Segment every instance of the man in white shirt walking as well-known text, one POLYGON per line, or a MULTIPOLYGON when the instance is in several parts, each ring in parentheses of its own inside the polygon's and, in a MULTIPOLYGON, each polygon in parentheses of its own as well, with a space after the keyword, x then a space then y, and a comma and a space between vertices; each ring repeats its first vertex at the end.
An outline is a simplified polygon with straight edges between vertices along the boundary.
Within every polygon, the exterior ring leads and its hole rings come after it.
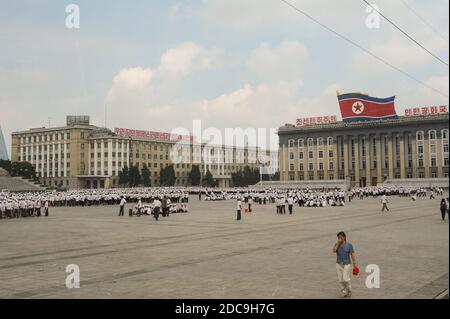
POLYGON ((388 212, 389 210, 389 209, 387 205, 388 201, 387 196, 384 194, 382 197, 381 201, 382 205, 382 212, 384 212, 385 208, 388 212))
POLYGON ((242 203, 239 197, 237 200, 237 220, 241 220, 241 213, 242 207, 242 203))
POLYGON ((124 197, 122 196, 121 195, 121 200, 119 206, 120 206, 119 215, 120 216, 124 216, 124 208, 126 203, 127 203, 124 197))

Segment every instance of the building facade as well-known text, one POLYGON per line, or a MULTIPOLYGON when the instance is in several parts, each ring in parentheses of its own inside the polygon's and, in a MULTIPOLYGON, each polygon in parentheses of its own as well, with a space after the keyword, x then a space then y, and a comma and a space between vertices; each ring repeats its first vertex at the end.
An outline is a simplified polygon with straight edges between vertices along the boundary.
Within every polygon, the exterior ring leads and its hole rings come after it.
POLYGON ((280 177, 282 181, 311 180, 349 180, 351 186, 374 186, 389 179, 428 178, 443 178, 449 176, 449 118, 448 113, 425 117, 421 116, 403 117, 393 120, 382 120, 366 122, 345 123, 341 122, 326 124, 297 127, 293 125, 286 125, 278 129, 279 145, 280 177))
POLYGON ((119 183, 119 172, 125 167, 137 166, 141 171, 145 164, 150 171, 152 185, 156 186, 160 184, 159 176, 161 168, 173 164, 176 176, 176 185, 181 186, 189 185, 188 173, 192 170, 192 165, 199 165, 202 174, 210 171, 221 187, 231 186, 231 174, 247 166, 254 168, 269 164, 263 163, 259 160, 261 153, 270 158, 270 166, 274 174, 278 169, 278 152, 262 150, 257 148, 245 147, 241 148, 221 145, 194 144, 192 139, 181 141, 166 133, 158 133, 149 135, 138 134, 133 130, 129 130, 132 134, 122 135, 108 129, 90 125, 88 117, 67 117, 67 126, 51 128, 38 128, 12 133, 12 161, 28 161, 34 165, 38 176, 45 186, 62 186, 68 188, 100 188, 117 187, 119 183))

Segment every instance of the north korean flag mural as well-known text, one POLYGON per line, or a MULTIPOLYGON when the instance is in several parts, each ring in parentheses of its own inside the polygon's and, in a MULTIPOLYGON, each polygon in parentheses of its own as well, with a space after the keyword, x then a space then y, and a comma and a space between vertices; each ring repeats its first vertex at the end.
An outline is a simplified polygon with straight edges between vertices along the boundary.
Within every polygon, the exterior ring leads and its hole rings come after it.
POLYGON ((394 119, 399 117, 396 113, 394 104, 395 96, 387 98, 378 98, 358 93, 350 93, 346 94, 338 95, 338 99, 343 122, 370 121, 384 119, 394 119))

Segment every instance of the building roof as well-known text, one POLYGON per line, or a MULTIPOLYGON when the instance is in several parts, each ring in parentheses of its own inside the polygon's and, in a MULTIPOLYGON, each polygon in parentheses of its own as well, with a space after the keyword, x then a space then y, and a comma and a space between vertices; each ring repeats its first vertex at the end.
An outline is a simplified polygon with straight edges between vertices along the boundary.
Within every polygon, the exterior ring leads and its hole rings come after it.
POLYGON ((295 133, 304 133, 315 132, 325 130, 338 130, 363 129, 405 126, 432 123, 448 123, 449 119, 449 113, 444 114, 439 114, 431 116, 402 116, 397 119, 388 119, 372 121, 356 122, 340 122, 324 124, 308 125, 296 127, 295 125, 287 125, 283 126, 278 129, 278 135, 283 135, 295 133))

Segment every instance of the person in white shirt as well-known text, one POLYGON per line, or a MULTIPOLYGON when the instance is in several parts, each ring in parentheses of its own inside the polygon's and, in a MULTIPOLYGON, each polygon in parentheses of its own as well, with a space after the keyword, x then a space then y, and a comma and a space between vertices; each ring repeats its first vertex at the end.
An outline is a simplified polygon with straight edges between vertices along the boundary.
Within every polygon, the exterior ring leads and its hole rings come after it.
POLYGON ((123 196, 121 196, 121 200, 119 206, 120 206, 119 215, 120 216, 124 216, 124 209, 125 205, 127 202, 123 196))
POLYGON ((154 207, 153 215, 154 215, 155 220, 159 220, 160 209, 161 209, 162 204, 160 200, 156 198, 153 203, 154 207))
POLYGON ((241 220, 241 216, 242 204, 241 200, 238 197, 237 202, 237 220, 241 220))
POLYGON ((293 205, 294 201, 292 197, 290 197, 292 196, 288 197, 287 202, 288 204, 289 214, 292 215, 293 209, 293 205))
POLYGON ((49 204, 48 200, 46 200, 44 205, 45 211, 45 216, 48 217, 49 215, 49 204))
POLYGON ((388 212, 389 210, 389 209, 387 205, 388 201, 387 197, 384 193, 384 195, 382 195, 381 204, 382 202, 382 212, 386 209, 388 212))

